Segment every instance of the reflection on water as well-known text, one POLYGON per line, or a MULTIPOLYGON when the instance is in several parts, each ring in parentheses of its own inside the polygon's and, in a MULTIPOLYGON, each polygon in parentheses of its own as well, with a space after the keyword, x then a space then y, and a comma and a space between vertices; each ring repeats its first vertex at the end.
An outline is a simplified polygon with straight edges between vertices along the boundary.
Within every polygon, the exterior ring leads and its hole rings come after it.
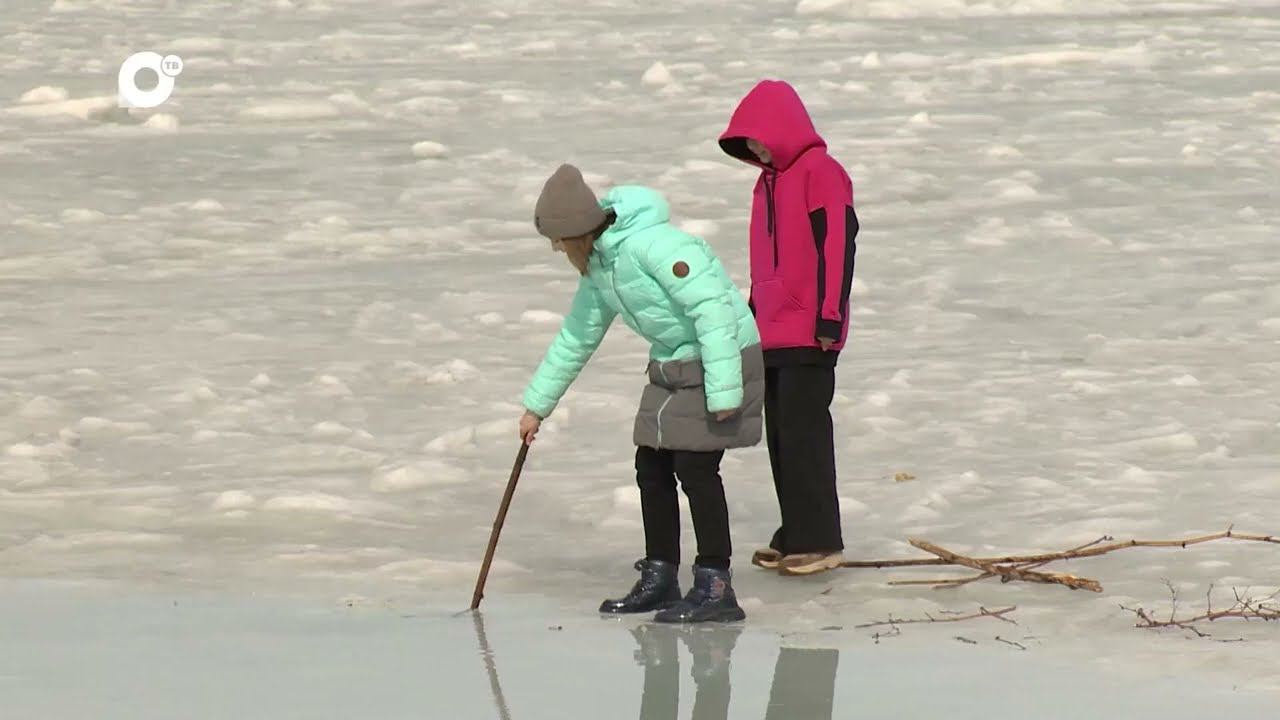
POLYGON ((834 649, 781 648, 774 673, 766 720, 783 720, 787 718, 817 718, 827 720, 832 717, 835 685, 839 651, 834 649))
POLYGON ((484 662, 494 700, 500 720, 507 720, 511 718, 498 676, 494 655, 488 641, 482 614, 478 612, 471 612, 480 649, 484 662))
MULTIPOLYGON (((780 647, 781 636, 757 626, 669 626, 622 619, 575 616, 558 609, 507 608, 491 617, 488 637, 482 616, 474 616, 474 638, 484 662, 487 684, 481 678, 479 657, 472 664, 458 663, 461 635, 439 634, 428 651, 439 660, 433 697, 441 700, 427 717, 463 720, 560 720, 582 718, 658 720, 831 720, 837 717, 882 718, 946 718, 950 720, 1020 720, 1033 705, 1037 720, 1077 720, 1082 717, 1199 720, 1209 717, 1274 717, 1275 696, 1243 694, 1228 685, 1207 683, 1197 676, 1123 672, 1048 653, 1020 652, 975 629, 969 642, 957 642, 952 633, 918 632, 886 644, 874 644, 868 637, 845 632, 793 632, 785 642, 809 647, 780 647), (842 654, 846 672, 838 673, 842 654)), ((454 624, 464 634, 472 629, 454 624)))
MULTIPOLYGON (((681 628, 647 623, 631 630, 639 646, 634 656, 644 669, 640 720, 676 720, 679 701, 679 678, 680 666, 677 641, 682 641, 692 659, 691 675, 696 689, 691 720, 725 720, 728 716, 731 691, 731 655, 741 632, 741 628, 681 628)), ((767 720, 777 720, 802 718, 806 720, 829 720, 832 716, 839 651, 834 649, 780 648, 776 663, 767 707, 760 714, 767 720)))
MULTIPOLYGON (((785 644, 840 648, 836 651, 779 647, 784 638, 758 623, 739 628, 637 625, 637 619, 603 621, 574 609, 530 600, 496 604, 488 617, 433 610, 406 616, 400 608, 307 607, 292 600, 231 599, 215 594, 154 594, 39 583, 7 583, 0 596, 0 718, 86 718, 94 720, 225 720, 231 718, 334 720, 593 720, 670 719, 801 720, 933 718, 952 720, 1022 720, 1033 707, 1035 720, 1274 718, 1277 696, 1240 694, 1229 683, 1207 682, 1202 675, 1144 667, 1100 667, 1044 650, 1026 653, 995 642, 976 627, 965 633, 982 644, 957 643, 950 632, 915 631, 882 645, 856 633, 796 630, 785 635, 785 644)), ((1172 635, 1152 638, 1172 652, 1202 652, 1201 659, 1225 662, 1251 646, 1198 643, 1172 635)))
MULTIPOLYGON (((684 646, 691 660, 690 671, 695 691, 690 720, 728 720, 731 695, 731 657, 742 631, 741 626, 683 627, 648 623, 629 629, 635 643, 633 656, 642 673, 639 720, 677 720, 680 706, 681 672, 680 644, 684 646)), ((828 720, 832 719, 839 649, 779 648, 767 704, 758 714, 765 720, 828 720)), ((510 715, 500 682, 496 659, 485 632, 483 616, 477 612, 473 615, 478 642, 488 675, 498 718, 510 720, 510 715)))

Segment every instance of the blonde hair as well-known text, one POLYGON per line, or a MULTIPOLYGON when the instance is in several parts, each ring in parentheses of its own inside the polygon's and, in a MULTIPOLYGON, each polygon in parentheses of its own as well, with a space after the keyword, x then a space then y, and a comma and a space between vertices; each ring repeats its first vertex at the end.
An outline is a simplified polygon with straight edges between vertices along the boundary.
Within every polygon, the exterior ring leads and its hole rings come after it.
POLYGON ((571 264, 584 276, 588 274, 590 257, 596 241, 616 219, 616 214, 611 211, 607 216, 605 222, 587 234, 578 237, 568 238, 553 242, 553 247, 559 242, 559 248, 564 250, 571 264))
POLYGON ((593 233, 582 237, 562 240, 561 245, 570 262, 583 276, 587 275, 589 267, 589 260, 597 235, 593 233))

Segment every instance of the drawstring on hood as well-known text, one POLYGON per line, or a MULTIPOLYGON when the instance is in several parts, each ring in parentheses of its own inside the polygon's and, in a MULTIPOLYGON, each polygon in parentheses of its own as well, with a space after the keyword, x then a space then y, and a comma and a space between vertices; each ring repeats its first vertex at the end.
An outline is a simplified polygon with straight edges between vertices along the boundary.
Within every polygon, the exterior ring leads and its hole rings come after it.
POLYGON ((773 263, 775 269, 778 265, 778 242, 776 228, 775 190, 777 183, 777 170, 772 167, 766 167, 763 177, 766 194, 767 231, 773 242, 773 263))

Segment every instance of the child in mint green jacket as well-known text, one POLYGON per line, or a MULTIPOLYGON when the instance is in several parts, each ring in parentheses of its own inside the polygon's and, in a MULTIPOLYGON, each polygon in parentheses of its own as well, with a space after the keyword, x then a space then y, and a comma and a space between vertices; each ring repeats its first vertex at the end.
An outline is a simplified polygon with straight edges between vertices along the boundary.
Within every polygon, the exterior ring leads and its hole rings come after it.
POLYGON ((663 622, 735 621, 745 618, 731 586, 728 514, 719 468, 725 449, 755 445, 761 440, 764 371, 758 330, 746 302, 707 243, 669 225, 669 206, 657 191, 637 186, 617 186, 599 202, 576 168, 565 164, 548 180, 536 205, 535 224, 557 251, 565 252, 581 277, 569 314, 524 394, 525 413, 520 422, 521 439, 532 443, 542 420, 552 412, 617 317, 651 344, 648 376, 633 431, 646 542, 646 557, 635 564, 641 576, 627 596, 601 604, 602 613, 636 613, 660 610, 654 619, 663 622), (693 589, 681 599, 678 578, 680 555, 677 480, 688 498, 698 544, 693 589))

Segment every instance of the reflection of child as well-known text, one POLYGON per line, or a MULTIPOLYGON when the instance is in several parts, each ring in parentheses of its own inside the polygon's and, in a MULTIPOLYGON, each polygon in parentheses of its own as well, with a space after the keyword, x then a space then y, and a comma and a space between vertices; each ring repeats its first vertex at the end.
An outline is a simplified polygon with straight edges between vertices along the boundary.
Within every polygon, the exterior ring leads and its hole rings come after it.
POLYGON ((581 276, 571 309, 524 395, 526 412, 520 421, 520 436, 529 443, 600 343, 617 315, 651 344, 648 381, 635 422, 636 465, 646 540, 646 557, 635 564, 642 576, 624 598, 603 602, 601 613, 635 613, 661 610, 654 619, 665 622, 733 621, 745 618, 731 586, 729 519, 719 468, 725 449, 758 444, 762 431, 764 372, 758 331, 745 301, 707 244, 670 226, 668 205, 658 192, 638 186, 616 187, 599 203, 577 169, 565 164, 547 181, 536 207, 535 224, 556 250, 565 252, 581 276), (680 556, 677 478, 689 501, 698 546, 693 589, 681 599, 677 574, 680 556))
MULTIPOLYGON (((635 659, 644 667, 640 716, 641 720, 676 720, 679 703, 679 681, 680 661, 677 644, 677 635, 682 639, 692 660, 691 672, 696 689, 691 716, 694 720, 727 720, 731 695, 732 655, 741 632, 741 628, 730 628, 713 632, 681 632, 673 628, 651 625, 642 625, 630 631, 639 646, 635 659)), ((764 720, 832 720, 839 655, 838 649, 781 647, 776 662, 764 720)))
POLYGON ((792 575, 821 572, 840 566, 843 551, 830 404, 834 395, 836 359, 847 338, 849 301, 858 228, 850 178, 827 151, 796 91, 786 82, 765 80, 756 85, 740 103, 719 142, 725 152, 762 170, 754 188, 750 225, 751 306, 761 333, 766 367, 766 431, 775 487, 781 511, 781 524, 767 548, 754 553, 754 564, 792 575))

